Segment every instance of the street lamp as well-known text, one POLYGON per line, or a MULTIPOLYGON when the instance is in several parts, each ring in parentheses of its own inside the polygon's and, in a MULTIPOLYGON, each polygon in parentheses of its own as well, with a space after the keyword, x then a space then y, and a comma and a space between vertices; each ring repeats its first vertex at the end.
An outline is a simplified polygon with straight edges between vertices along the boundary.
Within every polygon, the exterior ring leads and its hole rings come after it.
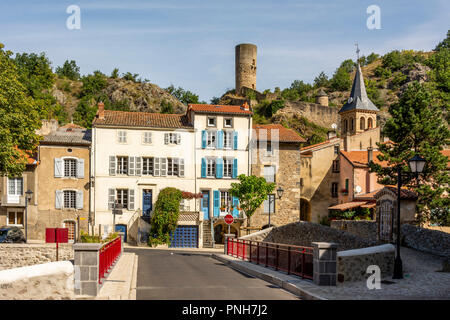
MULTIPOLYGON (((402 279, 403 275, 402 262, 400 254, 400 209, 401 197, 402 175, 401 167, 402 166, 398 165, 397 170, 398 181, 397 194, 397 249, 396 256, 394 264, 394 270, 393 279, 402 279)), ((416 154, 415 156, 408 161, 411 171, 418 179, 418 175, 421 174, 425 166, 426 160, 420 156, 416 154)))
MULTIPOLYGON (((271 203, 275 200, 271 198, 269 194, 269 221, 268 226, 270 229, 271 225, 271 221, 270 216, 271 218, 271 203)), ((282 195, 283 195, 284 189, 283 190, 280 186, 276 191, 277 191, 278 199, 281 199, 282 195)))
POLYGON ((25 193, 26 194, 25 197, 25 241, 26 243, 28 239, 27 236, 27 226, 28 228, 27 212, 28 202, 30 202, 33 194, 33 190, 32 192, 29 188, 25 193))

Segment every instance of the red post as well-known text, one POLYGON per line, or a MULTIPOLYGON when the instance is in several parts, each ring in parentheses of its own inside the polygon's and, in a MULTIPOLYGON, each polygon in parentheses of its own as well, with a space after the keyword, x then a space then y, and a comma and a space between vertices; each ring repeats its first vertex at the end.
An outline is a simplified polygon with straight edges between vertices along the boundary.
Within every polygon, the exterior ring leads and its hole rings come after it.
POLYGON ((267 265, 268 261, 268 245, 266 242, 265 249, 266 249, 265 252, 265 267, 267 267, 268 263, 267 265))
POLYGON ((252 262, 252 240, 249 240, 249 261, 252 262))
POLYGON ((289 246, 288 246, 288 268, 287 272, 289 276, 290 272, 291 258, 291 249, 290 251, 291 247, 289 246))
POLYGON ((246 251, 246 245, 245 240, 241 240, 243 241, 242 245, 243 251, 243 260, 245 260, 245 259, 246 253, 245 255, 246 251))
POLYGON ((257 263, 259 266, 259 252, 260 244, 261 243, 257 242, 257 263))
POLYGON ((304 263, 305 253, 305 249, 303 249, 302 254, 302 272, 301 274, 303 279, 304 277, 304 271, 305 267, 304 263))

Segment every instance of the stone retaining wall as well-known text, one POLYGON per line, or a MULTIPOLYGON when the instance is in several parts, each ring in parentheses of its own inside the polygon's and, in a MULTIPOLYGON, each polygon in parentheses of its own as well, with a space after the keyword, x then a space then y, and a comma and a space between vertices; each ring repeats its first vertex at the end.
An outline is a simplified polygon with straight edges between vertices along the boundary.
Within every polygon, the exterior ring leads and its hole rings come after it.
POLYGON ((338 252, 337 257, 338 281, 341 282, 358 281, 367 279, 369 275, 367 272, 367 267, 371 265, 375 265, 379 267, 381 272, 382 277, 392 275, 393 271, 395 252, 395 248, 391 243, 383 245, 359 249, 343 251, 338 252))
POLYGON ((359 237, 366 238, 376 241, 377 239, 377 234, 378 230, 376 221, 368 220, 335 220, 331 222, 331 228, 342 230, 359 237))
POLYGON ((240 237, 239 239, 249 240, 258 241, 263 241, 271 231, 272 231, 273 227, 270 227, 250 234, 245 236, 240 237))
POLYGON ((310 222, 295 222, 282 226, 273 228, 264 239, 263 241, 270 242, 312 247, 312 242, 325 242, 336 243, 338 251, 367 247, 377 245, 377 241, 356 236, 343 231, 319 224, 310 222))
MULTIPOLYGON (((56 261, 56 244, 0 244, 0 270, 22 267, 56 261)), ((71 260, 74 258, 72 244, 59 244, 58 259, 60 261, 71 260)))
POLYGON ((441 231, 422 228, 415 226, 407 224, 403 224, 401 227, 402 244, 408 247, 421 251, 445 257, 450 258, 450 234, 441 231))
POLYGON ((0 271, 0 300, 51 300, 74 299, 74 267, 72 263, 68 261, 61 261, 11 269, 0 271))

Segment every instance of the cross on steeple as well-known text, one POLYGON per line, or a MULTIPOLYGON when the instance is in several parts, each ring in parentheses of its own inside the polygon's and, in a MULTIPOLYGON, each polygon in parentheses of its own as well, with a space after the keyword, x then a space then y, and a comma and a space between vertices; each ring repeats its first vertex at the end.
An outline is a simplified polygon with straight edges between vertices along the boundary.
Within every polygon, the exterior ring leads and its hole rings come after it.
POLYGON ((360 50, 357 42, 355 45, 357 49, 356 48, 357 60, 357 64, 359 61, 359 56, 360 50))

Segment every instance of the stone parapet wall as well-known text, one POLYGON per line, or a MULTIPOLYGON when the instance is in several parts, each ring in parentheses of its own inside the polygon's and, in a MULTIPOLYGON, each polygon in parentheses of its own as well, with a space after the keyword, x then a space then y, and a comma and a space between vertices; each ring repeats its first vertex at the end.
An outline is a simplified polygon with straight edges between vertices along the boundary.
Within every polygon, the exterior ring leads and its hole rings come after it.
POLYGON ((72 263, 68 261, 62 261, 60 262, 54 262, 0 271, 0 300, 67 300, 74 299, 74 267, 72 263))
POLYGON ((377 240, 377 234, 378 230, 376 221, 368 220, 335 220, 331 222, 330 226, 335 229, 345 231, 356 236, 373 240, 377 240))
POLYGON ((392 275, 393 271, 395 252, 395 248, 391 243, 383 245, 359 249, 350 250, 337 252, 338 281, 341 282, 358 281, 367 279, 369 275, 367 272, 367 268, 372 265, 379 266, 381 273, 381 277, 392 275))
POLYGON ((445 257, 450 258, 450 234, 441 231, 422 228, 408 224, 403 224, 401 227, 402 244, 408 247, 421 251, 445 257))
POLYGON ((377 241, 372 240, 356 236, 343 231, 328 227, 320 224, 308 222, 295 222, 279 227, 274 227, 263 241, 270 242, 312 247, 312 242, 327 242, 336 243, 338 251, 354 249, 367 247, 377 245, 377 241))
MULTIPOLYGON (((56 244, 0 244, 0 270, 22 267, 56 261, 56 244)), ((74 258, 72 244, 59 244, 58 259, 60 261, 71 260, 74 258)))
POLYGON ((243 236, 238 239, 248 240, 259 241, 263 241, 271 231, 272 231, 273 227, 265 229, 245 236, 243 236))

